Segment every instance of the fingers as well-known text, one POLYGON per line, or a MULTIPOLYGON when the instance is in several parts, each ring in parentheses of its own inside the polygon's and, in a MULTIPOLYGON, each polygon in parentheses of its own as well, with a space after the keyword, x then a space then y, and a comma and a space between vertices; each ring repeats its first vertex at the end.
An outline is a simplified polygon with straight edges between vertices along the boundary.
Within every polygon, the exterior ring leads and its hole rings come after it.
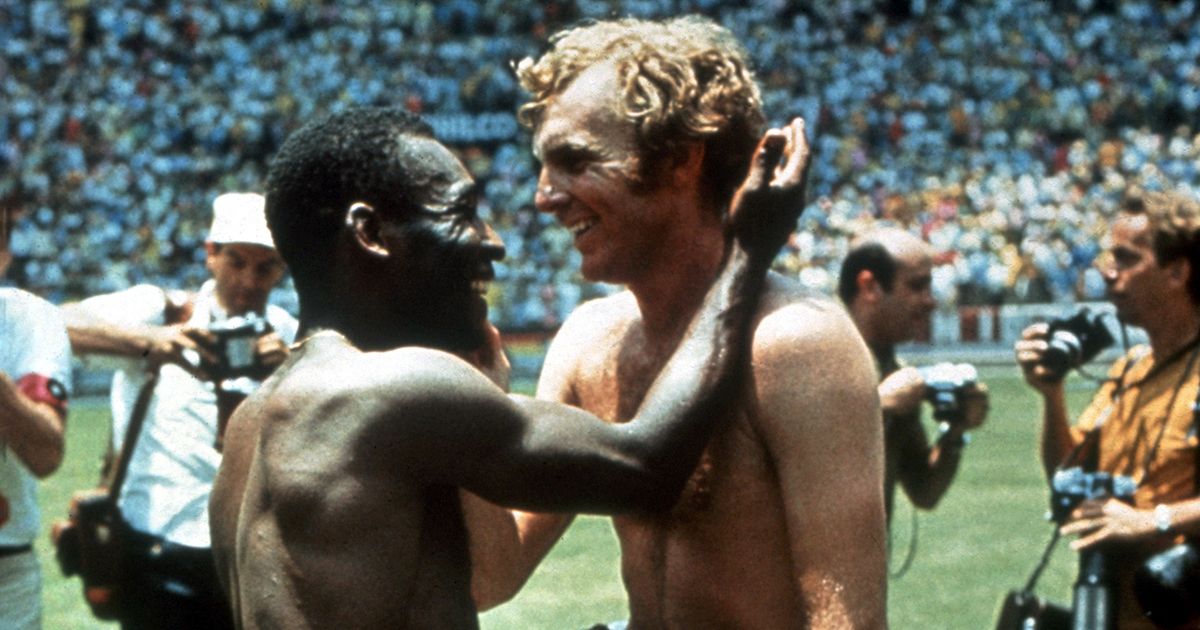
POLYGON ((196 328, 186 328, 180 330, 180 334, 176 335, 172 341, 176 356, 185 358, 183 352, 187 350, 194 352, 199 356, 201 364, 214 364, 219 362, 219 357, 210 349, 216 342, 215 337, 207 330, 196 328))
POLYGON ((773 175, 788 145, 788 139, 783 131, 778 129, 770 129, 764 135, 756 149, 754 160, 744 186, 748 190, 764 189, 771 184, 773 175))
POLYGON ((258 338, 256 345, 256 353, 260 364, 265 366, 272 367, 277 366, 285 360, 288 354, 288 347, 276 333, 271 333, 258 338))
POLYGON ((788 140, 785 150, 786 161, 775 179, 782 185, 792 185, 802 182, 807 171, 810 154, 810 149, 807 140, 805 122, 803 118, 796 118, 784 129, 788 140))

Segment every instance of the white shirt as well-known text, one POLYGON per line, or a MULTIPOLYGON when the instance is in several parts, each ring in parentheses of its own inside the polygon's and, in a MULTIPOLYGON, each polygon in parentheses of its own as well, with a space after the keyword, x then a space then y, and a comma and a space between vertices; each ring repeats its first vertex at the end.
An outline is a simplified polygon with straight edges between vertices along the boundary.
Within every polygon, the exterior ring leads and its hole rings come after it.
MULTIPOLYGON (((168 364, 163 366, 129 465, 119 504, 126 521, 136 530, 161 537, 178 544, 202 548, 210 547, 208 516, 208 498, 222 457, 215 447, 217 424, 216 397, 211 385, 194 377, 179 366, 168 364)), ((160 288, 140 285, 121 292, 89 298, 81 303, 89 312, 115 323, 163 324, 167 297, 160 288)), ((112 397, 114 449, 119 449, 133 406, 145 377, 145 361, 127 360, 114 375, 112 397)), ((194 299, 194 311, 186 325, 204 327, 228 317, 217 303, 214 291, 215 283, 209 280, 194 299)), ((275 306, 267 306, 265 317, 286 344, 294 341, 298 323, 289 313, 275 306)))
MULTIPOLYGON (((57 380, 67 389, 70 385, 70 346, 65 326, 57 308, 39 297, 15 288, 0 288, 0 369, 14 382, 28 374, 34 373, 57 380)), ((37 536, 40 525, 40 515, 36 498, 36 480, 12 450, 0 444, 0 546, 28 545, 37 536)))

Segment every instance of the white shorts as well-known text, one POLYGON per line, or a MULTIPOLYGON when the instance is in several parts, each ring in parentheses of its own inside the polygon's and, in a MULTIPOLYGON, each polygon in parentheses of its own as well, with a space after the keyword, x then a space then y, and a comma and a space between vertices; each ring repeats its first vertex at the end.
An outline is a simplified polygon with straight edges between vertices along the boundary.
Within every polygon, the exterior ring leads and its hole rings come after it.
POLYGON ((42 609, 41 572, 37 554, 31 551, 0 558, 0 628, 7 630, 40 630, 42 609))

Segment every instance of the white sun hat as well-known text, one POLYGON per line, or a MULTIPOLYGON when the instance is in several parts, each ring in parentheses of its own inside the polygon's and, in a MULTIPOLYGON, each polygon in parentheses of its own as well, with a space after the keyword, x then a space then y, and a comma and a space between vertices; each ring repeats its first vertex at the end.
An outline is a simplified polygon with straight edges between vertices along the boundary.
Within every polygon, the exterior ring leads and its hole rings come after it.
POLYGON ((274 248, 274 243, 266 222, 265 211, 265 199, 261 194, 249 192, 232 192, 220 195, 213 201, 213 219, 208 238, 209 242, 220 244, 229 243, 245 243, 274 248))

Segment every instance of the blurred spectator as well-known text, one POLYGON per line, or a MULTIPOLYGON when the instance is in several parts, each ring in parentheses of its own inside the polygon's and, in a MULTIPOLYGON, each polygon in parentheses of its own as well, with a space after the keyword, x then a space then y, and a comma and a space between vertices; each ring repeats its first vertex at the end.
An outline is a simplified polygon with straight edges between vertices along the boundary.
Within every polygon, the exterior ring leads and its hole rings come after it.
POLYGON ((813 201, 800 232, 812 234, 811 242, 787 249, 779 266, 827 292, 849 237, 882 223, 917 229, 934 246, 939 268, 966 304, 1012 299, 1080 299, 1094 296, 1093 249, 1118 192, 1132 183, 1153 190, 1173 181, 1191 189, 1200 185, 1200 28, 1195 1, 1130 0, 1112 9, 1093 3, 843 1, 803 7, 784 2, 737 3, 726 0, 462 0, 379 5, 362 0, 335 3, 264 0, 249 5, 139 0, 106 2, 33 0, 0 8, 0 196, 20 183, 31 196, 30 211, 14 233, 15 279, 54 301, 150 283, 169 288, 192 286, 206 277, 199 251, 206 201, 222 190, 255 188, 281 139, 310 115, 355 104, 400 103, 427 116, 442 139, 461 148, 486 197, 484 206, 511 251, 493 301, 493 316, 504 328, 539 328, 556 322, 578 302, 608 289, 583 283, 559 228, 521 210, 531 204, 534 168, 513 114, 518 99, 508 61, 538 52, 548 32, 582 17, 704 12, 731 28, 755 58, 773 124, 800 114, 813 121, 816 156, 809 181, 813 201))

